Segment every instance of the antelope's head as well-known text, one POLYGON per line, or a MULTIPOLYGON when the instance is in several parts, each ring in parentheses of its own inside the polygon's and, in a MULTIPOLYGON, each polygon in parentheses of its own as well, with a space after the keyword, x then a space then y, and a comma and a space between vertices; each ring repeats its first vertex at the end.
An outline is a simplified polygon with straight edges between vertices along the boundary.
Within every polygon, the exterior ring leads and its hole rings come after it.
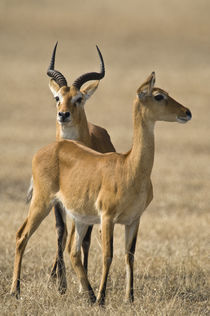
POLYGON ((54 69, 55 59, 57 44, 56 44, 53 51, 51 60, 50 65, 47 72, 47 75, 52 78, 50 81, 49 85, 55 99, 57 108, 57 122, 62 125, 70 126, 74 126, 80 123, 81 119, 84 115, 84 105, 87 99, 94 93, 98 86, 99 82, 105 75, 105 70, 103 58, 98 46, 96 46, 100 59, 101 68, 99 73, 95 72, 86 73, 77 78, 69 87, 65 78, 62 73, 54 69), (81 89, 82 85, 91 80, 96 80, 95 82, 88 85, 85 89, 81 89))
POLYGON ((188 122, 192 117, 190 110, 179 103, 168 95, 168 93, 163 90, 159 88, 154 87, 155 81, 155 73, 153 72, 147 79, 140 87, 137 91, 137 95, 140 101, 140 106, 142 115, 147 119, 154 121, 163 121, 184 123, 188 122))

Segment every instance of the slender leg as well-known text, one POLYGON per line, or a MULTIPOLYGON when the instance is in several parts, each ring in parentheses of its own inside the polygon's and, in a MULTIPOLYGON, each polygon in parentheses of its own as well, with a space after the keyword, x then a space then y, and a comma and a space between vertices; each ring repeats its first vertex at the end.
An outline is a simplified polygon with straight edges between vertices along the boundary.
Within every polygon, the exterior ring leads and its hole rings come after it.
POLYGON ((39 226, 42 221, 49 213, 50 209, 49 205, 46 205, 46 204, 34 199, 32 203, 31 204, 28 216, 21 227, 19 229, 16 235, 16 248, 14 264, 13 276, 13 280, 11 288, 11 295, 17 296, 15 297, 19 299, 20 293, 20 281, 21 265, 22 259, 27 243, 32 235, 36 230, 39 226))
POLYGON ((104 305, 105 301, 105 297, 106 287, 108 275, 112 260, 113 256, 113 237, 114 225, 111 219, 104 216, 103 218, 102 216, 102 241, 103 261, 102 277, 101 279, 99 291, 97 298, 99 305, 104 305))
MULTIPOLYGON (((83 265, 86 272, 87 275, 88 261, 88 257, 90 245, 91 238, 91 234, 93 226, 89 226, 86 233, 82 243, 83 255, 83 265)), ((70 236, 68 244, 68 251, 70 254, 71 250, 75 236, 75 224, 76 223, 72 222, 71 230, 70 232, 70 236)), ((82 287, 81 283, 79 287, 79 292, 82 292, 83 287, 82 287)))
POLYGON ((139 224, 139 220, 134 222, 130 225, 129 226, 125 226, 125 254, 126 274, 126 293, 125 300, 129 302, 133 302, 134 300, 133 280, 133 272, 134 258, 135 248, 138 230, 139 224))
POLYGON ((66 275, 65 265, 63 257, 63 253, 65 248, 67 236, 66 215, 60 203, 56 203, 54 207, 55 218, 56 220, 57 240, 57 251, 55 261, 52 269, 50 278, 51 280, 56 279, 57 276, 58 278, 58 289, 60 293, 60 294, 64 294, 66 291, 67 286, 66 275), (57 275, 56 272, 56 268, 57 270, 57 275))
POLYGON ((88 268, 88 257, 90 245, 91 239, 91 235, 93 227, 94 226, 89 226, 86 234, 84 238, 82 243, 83 255, 83 262, 84 268, 87 274, 88 268))
POLYGON ((75 236, 72 241, 71 249, 70 250, 70 257, 72 265, 81 285, 83 290, 87 292, 88 292, 91 303, 94 303, 96 299, 95 295, 91 286, 88 280, 86 272, 83 265, 82 266, 81 257, 81 247, 84 237, 86 234, 88 229, 88 225, 79 222, 75 222, 75 236))
POLYGON ((76 222, 72 221, 71 230, 70 229, 69 240, 67 246, 68 253, 70 254, 71 252, 72 247, 75 236, 75 223, 76 222))
MULTIPOLYGON (((88 228, 85 236, 82 243, 83 257, 83 264, 86 272, 87 274, 88 268, 88 258, 90 245, 91 239, 91 235, 93 227, 91 224, 88 228)), ((75 238, 75 226, 74 222, 72 222, 72 226, 71 228, 70 235, 68 243, 68 251, 70 254, 72 246, 74 238, 75 238)))

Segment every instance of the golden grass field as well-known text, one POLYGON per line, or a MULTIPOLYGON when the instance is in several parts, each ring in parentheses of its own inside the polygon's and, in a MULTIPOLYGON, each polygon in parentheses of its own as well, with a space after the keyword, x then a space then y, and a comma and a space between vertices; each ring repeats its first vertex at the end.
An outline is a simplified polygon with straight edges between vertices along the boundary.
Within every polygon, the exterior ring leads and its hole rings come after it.
MULTIPOLYGON (((206 0, 165 0, 97 1, 13 0, 0 0, 0 61, 1 65, 0 84, 1 88, 0 143, 1 147, 0 162, 0 193, 1 197, 0 232, 0 315, 187 315, 208 315, 208 254, 210 195, 210 28, 210 2, 206 0), (15 245, 15 233, 27 215, 28 209, 25 200, 31 174, 31 162, 33 154, 42 146, 55 140, 55 104, 48 87, 48 78, 46 74, 53 46, 59 40, 56 63, 57 68, 64 73, 70 83, 79 75, 87 71, 97 71, 100 67, 95 45, 99 45, 105 60, 106 74, 94 96, 86 103, 86 112, 89 120, 108 129, 117 151, 124 152, 130 148, 132 141, 132 102, 138 87, 152 71, 156 71, 156 84, 192 111, 193 119, 186 125, 158 122, 156 128, 156 153, 152 176, 154 187, 154 200, 142 217, 135 256, 135 302, 131 306, 123 303, 125 288, 124 245, 124 228, 116 225, 114 243, 114 256, 107 288, 106 308, 102 311, 97 305, 89 306, 85 297, 79 294, 77 280, 71 267, 67 252, 65 254, 68 282, 68 291, 61 297, 54 286, 48 287, 48 280, 56 249, 55 224, 53 214, 48 216, 28 244, 23 261, 21 283, 21 300, 17 301, 9 295, 11 283, 15 245)), ((101 270, 101 250, 98 229, 96 226, 92 238, 89 266, 89 277, 96 294, 99 285, 101 270)))

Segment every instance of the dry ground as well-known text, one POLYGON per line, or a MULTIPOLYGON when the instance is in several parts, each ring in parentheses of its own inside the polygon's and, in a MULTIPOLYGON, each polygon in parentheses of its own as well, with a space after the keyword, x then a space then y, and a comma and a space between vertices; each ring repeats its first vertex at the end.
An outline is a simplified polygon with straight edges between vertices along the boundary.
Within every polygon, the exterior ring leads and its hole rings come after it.
MULTIPOLYGON (((0 315, 95 315, 99 314, 116 315, 207 315, 208 285, 208 266, 207 257, 210 193, 210 122, 210 41, 209 37, 210 21, 209 17, 210 5, 209 0, 155 0, 151 1, 133 0, 127 1, 113 0, 99 1, 11 0, 0 0, 0 61, 1 65, 0 84, 1 89, 0 134, 0 193, 1 197, 0 232, 0 315), (131 120, 132 104, 136 89, 152 71, 156 70, 157 86, 165 89, 174 97, 192 110, 193 120, 186 125, 166 123, 158 123, 156 127, 156 156, 152 175, 154 186, 154 200, 142 218, 136 252, 135 269, 135 302, 131 307, 123 304, 124 286, 124 230, 118 225, 115 231, 114 257, 108 285, 106 310, 102 311, 96 306, 90 307, 79 293, 75 275, 71 268, 67 254, 65 258, 68 277, 68 289, 66 295, 60 296, 54 287, 48 289, 47 282, 55 251, 55 233, 53 213, 46 219, 29 243, 23 260, 22 281, 22 300, 17 301, 9 296, 12 274, 16 231, 26 216, 28 209, 24 201, 31 173, 31 159, 35 151, 55 138, 55 111, 53 99, 49 91, 46 73, 53 45, 57 39, 59 43, 56 64, 71 82, 81 73, 98 69, 98 59, 95 48, 97 43, 103 52, 106 66, 106 76, 100 84, 98 91, 86 105, 88 119, 107 128, 118 151, 125 151, 130 148, 132 139, 132 124, 131 120)), ((97 228, 95 227, 90 255, 89 277, 97 293, 101 270, 101 251, 97 228)))

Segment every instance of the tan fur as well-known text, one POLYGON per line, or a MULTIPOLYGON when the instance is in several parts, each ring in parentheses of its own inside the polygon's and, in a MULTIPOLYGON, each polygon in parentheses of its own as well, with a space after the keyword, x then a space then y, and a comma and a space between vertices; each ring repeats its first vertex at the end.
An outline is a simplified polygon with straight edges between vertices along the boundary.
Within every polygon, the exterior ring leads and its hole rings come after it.
MULTIPOLYGON (((87 121, 84 106, 85 101, 94 93, 98 86, 99 82, 97 81, 88 85, 85 89, 79 91, 73 87, 63 87, 60 89, 58 85, 51 78, 50 85, 51 90, 54 89, 54 96, 58 91, 58 95, 62 95, 62 102, 58 102, 57 107, 57 112, 65 112, 69 111, 71 113, 70 122, 62 125, 64 125, 66 129, 66 135, 65 139, 72 139, 71 135, 74 133, 78 133, 78 137, 75 140, 81 141, 87 146, 95 150, 102 152, 108 152, 115 151, 114 147, 111 142, 110 137, 106 130, 87 121), (70 102, 79 95, 83 98, 80 104, 70 102)), ((59 140, 63 139, 62 134, 62 128, 57 119, 56 124, 56 140, 59 140)))
MULTIPOLYGON (((50 88, 54 96, 55 97, 59 97, 56 107, 57 111, 56 128, 56 140, 58 141, 64 139, 76 140, 93 149, 102 153, 115 151, 114 147, 106 130, 87 121, 87 119, 84 108, 84 105, 87 99, 89 99, 98 87, 99 81, 96 81, 87 85, 86 87, 79 91, 73 86, 60 88, 58 84, 52 79, 50 81, 50 88), (69 122, 59 122, 58 112, 70 112, 69 122), (83 98, 81 102, 74 102, 79 97, 83 98)), ((64 293, 66 289, 66 284, 65 267, 63 261, 62 268, 56 268, 60 259, 61 262, 60 254, 61 250, 59 250, 60 246, 59 238, 62 238, 62 248, 65 249, 67 230, 66 224, 64 218, 62 225, 64 225, 63 230, 56 216, 56 226, 58 234, 57 238, 58 244, 56 257, 52 268, 51 275, 52 281, 57 275, 58 279, 58 288, 61 293, 64 293), (55 271, 59 269, 58 273, 55 271)), ((83 243, 84 265, 87 271, 88 254, 90 245, 91 229, 87 233, 87 240, 83 243)), ((71 246, 75 237, 75 233, 74 220, 70 232, 70 236, 68 244, 68 251, 71 252, 71 246)), ((63 217, 63 212, 59 210, 60 216, 63 217)), ((57 214, 55 209, 55 216, 57 214)))
POLYGON ((12 288, 10 292, 19 295, 19 284, 21 260, 26 245, 29 238, 49 211, 49 206, 56 199, 62 202, 65 209, 70 212, 75 220, 76 237, 72 246, 71 261, 84 290, 88 292, 91 301, 95 301, 95 296, 81 262, 80 255, 80 249, 82 240, 89 224, 93 224, 97 220, 101 222, 102 232, 103 266, 102 276, 97 301, 104 305, 107 278, 113 255, 113 230, 116 223, 125 225, 125 238, 126 286, 126 299, 133 302, 133 264, 136 241, 140 217, 153 198, 151 179, 151 174, 154 158, 154 125, 157 120, 170 121, 175 122, 179 120, 188 121, 191 117, 189 110, 171 98, 162 90, 154 89, 155 76, 153 72, 143 85, 138 89, 133 108, 133 123, 134 127, 133 142, 131 150, 127 154, 111 153, 102 154, 87 148, 81 144, 74 141, 63 140, 49 145, 38 151, 33 160, 33 171, 35 190, 28 217, 18 233, 17 238, 16 253, 12 288), (158 91, 164 95, 164 99, 160 101, 155 100, 154 94, 158 91))

